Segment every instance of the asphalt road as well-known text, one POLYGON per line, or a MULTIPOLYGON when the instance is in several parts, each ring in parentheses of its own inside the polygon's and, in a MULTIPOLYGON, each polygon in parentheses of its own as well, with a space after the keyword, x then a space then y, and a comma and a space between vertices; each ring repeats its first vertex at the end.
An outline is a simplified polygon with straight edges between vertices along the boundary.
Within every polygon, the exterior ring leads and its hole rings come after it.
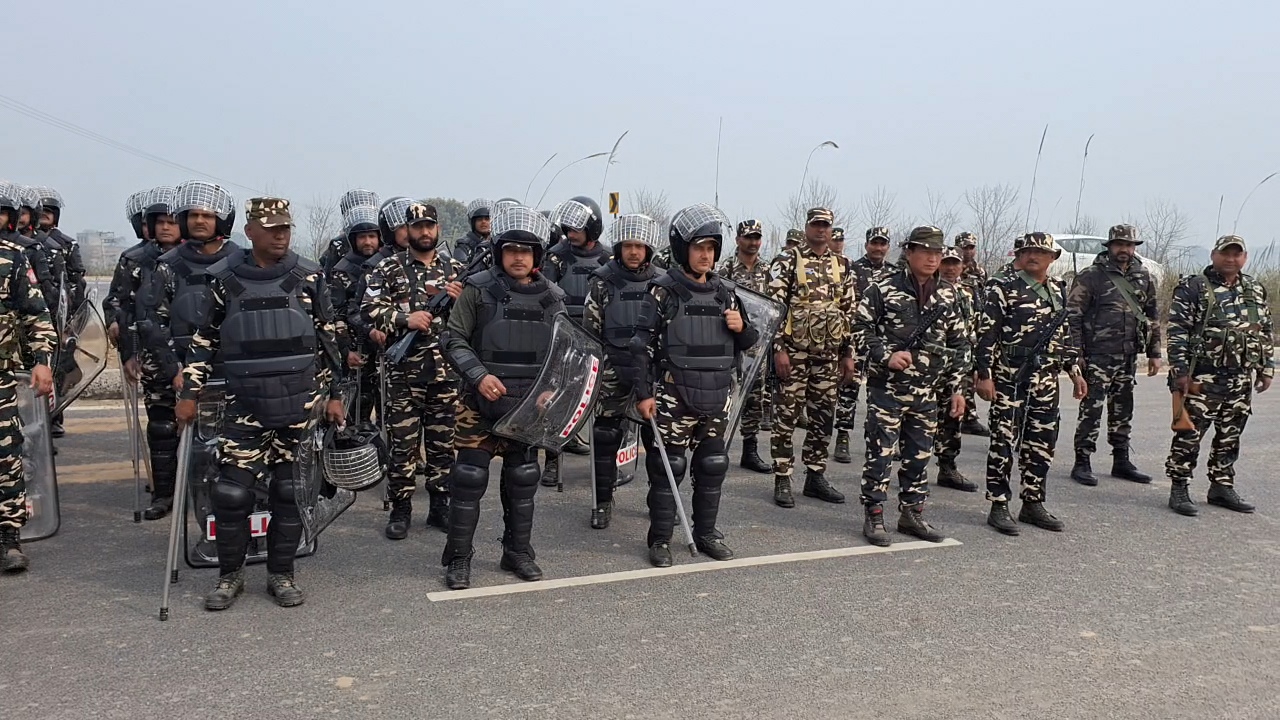
MULTIPOLYGON (((63 525, 59 535, 27 546, 34 568, 24 576, 0 578, 0 652, 7 661, 0 678, 3 718, 269 717, 592 718, 1278 718, 1280 711, 1280 490, 1269 482, 1280 410, 1264 395, 1246 432, 1238 486, 1261 510, 1247 517, 1204 505, 1199 519, 1178 517, 1166 508, 1168 481, 1142 486, 1104 476, 1110 459, 1094 456, 1103 483, 1090 489, 1069 481, 1070 441, 1050 473, 1050 508, 1069 524, 1062 535, 1025 527, 1022 537, 1005 538, 985 527, 983 497, 937 489, 929 513, 959 544, 680 574, 441 602, 440 533, 416 524, 409 539, 396 544, 381 537, 385 517, 376 494, 363 497, 321 537, 319 553, 297 565, 309 601, 298 609, 278 609, 265 596, 265 567, 250 568, 250 589, 233 609, 216 614, 201 610, 215 571, 182 569, 170 622, 157 622, 167 522, 134 525, 124 427, 117 411, 72 410, 60 455, 63 525)), ((643 486, 621 488, 612 529, 589 530, 585 459, 570 457, 564 494, 540 490, 535 543, 548 580, 645 569, 643 486)), ((720 525, 741 557, 864 546, 856 504, 833 506, 802 498, 792 511, 772 506, 770 479, 734 470, 727 487, 720 525)), ((1140 382, 1134 459, 1159 476, 1168 444, 1168 399, 1158 381, 1140 382)), ((519 582, 497 569, 500 512, 494 492, 486 497, 473 578, 479 588, 519 582)), ((986 442, 966 436, 961 470, 981 478, 986 442)), ((835 465, 830 476, 843 491, 856 497, 854 466, 835 465)), ((1074 427, 1075 403, 1064 402, 1064 439, 1074 427)), ((676 554, 679 567, 712 561, 676 554)), ((1206 487, 1202 472, 1193 488, 1202 501, 1206 487)))

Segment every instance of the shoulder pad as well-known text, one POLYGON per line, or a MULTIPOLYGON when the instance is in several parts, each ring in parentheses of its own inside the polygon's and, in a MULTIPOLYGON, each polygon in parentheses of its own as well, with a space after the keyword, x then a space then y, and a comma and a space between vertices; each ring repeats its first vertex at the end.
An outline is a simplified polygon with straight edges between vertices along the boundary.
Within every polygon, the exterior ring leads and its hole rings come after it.
POLYGON ((126 250, 122 253, 122 257, 134 262, 138 262, 144 259, 149 248, 147 244, 138 244, 126 250))
POLYGON ((465 278, 464 284, 474 286, 480 288, 486 287, 492 285, 495 281, 494 273, 490 268, 482 271, 472 274, 465 278))
POLYGON ((567 294, 555 283, 548 281, 548 290, 553 299, 557 301, 563 301, 567 294))
POLYGON ((295 269, 307 275, 320 272, 322 269, 319 264, 303 256, 299 255, 295 269))
POLYGON ((222 280, 224 280, 233 274, 233 269, 244 262, 244 252, 234 252, 210 266, 205 272, 222 280))
POLYGON ((34 240, 27 238, 19 233, 14 232, 6 235, 5 238, 12 243, 23 248, 29 248, 36 244, 34 240))
POLYGON ((677 281, 669 274, 664 272, 660 275, 654 277, 651 281, 652 284, 668 289, 672 289, 677 285, 677 281))
POLYGON ((717 276, 722 287, 731 293, 737 292, 738 284, 722 276, 717 276))
POLYGON ((160 254, 158 258, 158 262, 163 262, 167 264, 172 265, 180 260, 179 249, 182 245, 178 245, 173 248, 160 254))

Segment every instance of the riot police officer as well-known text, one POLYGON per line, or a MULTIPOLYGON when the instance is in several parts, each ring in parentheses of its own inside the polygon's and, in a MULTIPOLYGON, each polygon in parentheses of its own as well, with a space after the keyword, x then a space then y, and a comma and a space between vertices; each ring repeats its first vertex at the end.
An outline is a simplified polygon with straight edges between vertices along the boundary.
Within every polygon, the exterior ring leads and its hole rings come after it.
MULTIPOLYGON (((760 250, 763 234, 763 227, 759 220, 749 219, 740 222, 737 227, 736 242, 736 252, 724 261, 719 275, 735 284, 764 295, 767 291, 769 264, 760 258, 760 250)), ((747 398, 743 406, 740 431, 742 439, 742 453, 739 466, 757 473, 769 473, 773 467, 759 456, 757 434, 761 428, 769 393, 769 383, 766 369, 756 379, 751 388, 746 388, 747 398)))
POLYGON ((45 302, 46 310, 54 306, 55 298, 55 290, 51 272, 42 243, 33 237, 34 225, 38 216, 39 200, 36 193, 22 186, 0 182, 0 209, 7 209, 8 222, 0 230, 0 236, 21 248, 30 268, 35 275, 35 284, 45 302))
MULTIPOLYGON (((725 446, 734 375, 739 358, 758 338, 734 291, 736 286, 714 272, 730 222, 718 208, 700 203, 680 210, 671 220, 669 240, 675 267, 651 281, 630 347, 637 364, 634 388, 638 412, 646 419, 655 418, 676 484, 680 483, 687 468, 693 479, 693 535, 697 549, 715 560, 730 560, 734 555, 716 527, 723 485, 730 462, 725 446)), ((656 567, 671 567, 670 543, 676 520, 676 501, 658 449, 652 442, 646 449, 650 525, 647 537, 649 562, 656 567)))
POLYGON ((448 358, 465 382, 455 433, 456 460, 449 476, 450 505, 448 537, 442 556, 446 585, 451 589, 469 588, 474 534, 478 525, 480 501, 488 487, 490 462, 496 454, 503 459, 499 491, 504 509, 503 553, 500 567, 529 582, 543 578, 531 543, 535 495, 540 475, 534 452, 528 445, 492 434, 492 425, 516 405, 531 388, 548 353, 555 314, 565 311, 563 292, 539 272, 550 227, 549 221, 533 209, 517 206, 498 212, 493 221, 494 268, 467 276, 462 293, 451 310, 443 343, 448 358))
POLYGON ((360 311, 361 297, 355 295, 355 291, 364 281, 369 268, 366 263, 378 250, 381 245, 378 207, 359 205, 351 208, 344 217, 344 233, 351 250, 334 264, 328 275, 329 290, 335 315, 336 335, 340 354, 349 369, 360 371, 360 406, 352 408, 353 416, 357 422, 370 420, 380 392, 378 379, 373 371, 364 369, 374 348, 367 338, 354 338, 348 318, 360 311))
MULTIPOLYGON (((635 364, 630 348, 649 283, 663 272, 650 263, 661 231, 656 222, 641 213, 619 216, 611 228, 612 259, 592 273, 584 313, 584 327, 602 340, 606 356, 599 387, 599 397, 593 422, 595 506, 592 510, 591 527, 604 530, 611 523, 614 488, 618 481, 617 458, 625 434, 626 412, 634 382, 635 364)), ((642 437, 651 437, 651 429, 645 424, 640 430, 642 437)))
POLYGON ((147 247, 151 242, 143 223, 143 201, 149 191, 139 191, 130 195, 126 201, 126 217, 133 228, 138 242, 123 251, 117 260, 107 292, 101 303, 109 340, 118 347, 122 365, 132 354, 133 350, 127 348, 129 333, 122 334, 121 330, 128 327, 132 321, 118 316, 123 306, 132 307, 133 299, 131 295, 122 301, 122 296, 127 292, 130 274, 130 254, 147 247))
POLYGON ((455 242, 454 258, 464 265, 468 264, 483 244, 489 242, 492 219, 491 214, 492 202, 484 198, 478 198, 473 200, 468 204, 466 209, 469 226, 469 232, 455 242))
MULTIPOLYGON (((220 578, 204 604, 209 611, 229 608, 244 588, 243 566, 250 539, 249 516, 252 512, 259 478, 267 478, 271 515, 267 537, 268 593, 280 607, 300 605, 305 599, 294 578, 294 560, 303 529, 296 498, 296 452, 315 403, 328 400, 324 413, 330 422, 341 423, 345 413, 338 391, 342 368, 335 341, 332 310, 320 267, 290 251, 292 220, 288 200, 260 196, 247 201, 245 232, 253 246, 249 249, 236 248, 208 271, 208 311, 204 322, 190 341, 177 417, 184 426, 196 419, 196 396, 213 376, 215 358, 220 358, 226 379, 228 404, 218 450, 220 476, 209 491, 215 517, 220 578)), ((179 221, 193 230, 191 214, 179 221)))
POLYGON ((365 260, 361 270, 361 278, 355 285, 351 297, 361 299, 361 302, 349 303, 349 310, 346 319, 347 327, 353 343, 371 347, 376 354, 385 349, 386 333, 373 327, 363 311, 363 299, 366 293, 366 282, 369 274, 379 263, 408 247, 409 234, 405 220, 407 211, 413 200, 409 198, 397 196, 383 202, 379 209, 379 229, 382 246, 375 253, 365 260))
POLYGON ((376 192, 363 189, 352 189, 343 194, 339 201, 339 212, 344 222, 344 231, 330 240, 324 251, 319 257, 319 261, 326 275, 330 274, 335 264, 353 250, 348 234, 345 230, 347 216, 353 208, 361 206, 379 208, 380 200, 376 192))
POLYGON ((397 360, 388 359, 386 381, 388 389, 386 426, 390 445, 389 495, 392 507, 385 535, 393 541, 406 538, 410 525, 416 472, 421 451, 425 447, 425 486, 430 498, 426 525, 448 530, 448 492, 444 482, 453 459, 455 407, 458 399, 458 379, 445 361, 439 339, 445 320, 429 313, 429 304, 462 269, 460 262, 437 252, 439 228, 435 206, 417 201, 409 206, 406 215, 410 247, 379 263, 368 276, 362 311, 375 328, 387 335, 389 348, 406 342, 407 348, 397 360))

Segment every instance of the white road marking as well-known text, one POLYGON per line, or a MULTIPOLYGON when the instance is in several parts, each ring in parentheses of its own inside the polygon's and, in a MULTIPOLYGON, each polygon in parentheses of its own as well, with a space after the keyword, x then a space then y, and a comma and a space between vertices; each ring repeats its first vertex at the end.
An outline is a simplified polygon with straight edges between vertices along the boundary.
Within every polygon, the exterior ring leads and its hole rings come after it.
MULTIPOLYGON (((706 559, 677 565, 667 568, 652 568, 530 582, 520 582, 462 590, 433 592, 426 595, 432 603, 533 592, 676 575, 796 562, 958 546, 963 544, 957 540, 949 538, 939 543, 916 541, 896 543, 888 547, 861 546, 753 557, 744 557, 722 562, 706 559)), ((674 542, 671 549, 674 557, 688 561, 687 552, 683 545, 674 542)))

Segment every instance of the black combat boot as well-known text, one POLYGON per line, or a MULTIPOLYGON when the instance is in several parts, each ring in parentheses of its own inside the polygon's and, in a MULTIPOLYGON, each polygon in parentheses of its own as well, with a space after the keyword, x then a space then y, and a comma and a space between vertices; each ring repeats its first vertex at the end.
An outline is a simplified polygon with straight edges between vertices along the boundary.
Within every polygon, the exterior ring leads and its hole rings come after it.
POLYGON ((535 561, 535 553, 531 543, 535 506, 534 498, 538 484, 538 467, 529 455, 510 454, 503 456, 503 468, 501 482, 506 489, 509 500, 509 512, 505 527, 504 550, 500 563, 500 569, 512 572, 523 581, 536 581, 542 579, 544 573, 535 561))
POLYGON ((1023 501, 1017 520, 1043 529, 1055 532, 1062 532, 1065 524, 1046 510, 1042 502, 1023 501))
POLYGON ((29 566, 29 558, 23 553, 20 543, 20 529, 5 527, 0 527, 0 571, 7 573, 17 573, 27 570, 29 566))
POLYGON ((590 454, 590 445, 582 441, 575 435, 563 446, 563 452, 567 452, 571 454, 584 456, 590 454))
POLYGON ((144 510, 143 517, 150 521, 164 518, 171 512, 174 502, 173 496, 176 481, 177 465, 176 447, 177 439, 170 440, 154 439, 150 454, 151 468, 154 479, 154 487, 150 506, 144 510))
POLYGON ((269 594, 277 605, 281 607, 292 607, 303 604, 305 596, 302 590, 297 586, 293 572, 269 574, 267 589, 269 594))
POLYGON ((952 462, 947 464, 940 464, 936 484, 940 487, 944 487, 957 490, 964 492, 975 492, 978 490, 977 486, 966 478, 952 462))
POLYGON ((469 552, 465 554, 453 556, 446 564, 445 581, 447 587, 451 590, 469 589, 471 584, 471 563, 474 552, 469 552))
POLYGON ((879 504, 872 504, 864 506, 864 518, 863 535, 871 544, 881 547, 889 547, 892 543, 892 539, 885 527, 883 516, 883 506, 879 504))
POLYGON ((1148 484, 1152 482, 1152 476, 1142 472, 1131 462, 1129 447, 1113 449, 1113 464, 1111 472, 1112 476, 1142 484, 1148 484))
POLYGON ((410 498, 399 500, 394 500, 385 531, 387 539, 397 540, 406 539, 411 522, 412 504, 410 498))
POLYGON ((756 436, 752 435, 742 437, 742 455, 740 463, 740 467, 759 473, 768 473, 772 471, 772 465, 764 461, 758 454, 758 441, 756 436))
POLYGON ((735 556, 733 551, 724 543, 722 539, 713 534, 709 534, 704 536, 698 536, 694 538, 695 546, 699 552, 717 561, 725 561, 733 559, 735 556))
POLYGON ((822 472, 807 469, 805 482, 802 495, 835 504, 842 504, 846 502, 845 496, 834 488, 827 480, 822 472))
POLYGON ((1094 486, 1098 485, 1098 479, 1092 472, 1090 454, 1077 452, 1074 465, 1071 471, 1071 475, 1072 479, 1085 486, 1094 486))
POLYGON ((560 457, 558 453, 547 452, 540 481, 541 486, 546 487, 558 487, 560 483, 560 457))
POLYGON ((793 496, 790 476, 783 476, 779 475, 775 477, 774 500, 775 504, 784 508, 793 508, 795 504, 793 496))
POLYGON ((63 423, 63 417, 61 414, 52 418, 50 424, 50 436, 53 438, 61 438, 66 435, 63 423))
POLYGON ((591 527, 594 529, 607 529, 611 523, 612 505, 612 501, 608 501, 598 503, 596 508, 592 509, 591 520, 591 527))
POLYGON ((233 605, 236 599, 244 590, 245 585, 243 568, 232 571, 222 573, 213 591, 206 596, 205 607, 207 611, 216 611, 228 609, 233 605))
POLYGON ((433 527, 447 533, 448 529, 449 497, 448 493, 440 490, 434 490, 428 489, 429 499, 429 508, 425 523, 427 527, 433 527))
POLYGON ((536 564, 532 551, 525 549, 514 549, 506 547, 500 560, 500 569, 511 572, 521 579, 527 581, 536 581, 543 579, 543 570, 536 564))
POLYGON ((171 512, 174 501, 172 494, 173 489, 169 488, 167 496, 153 495, 150 505, 143 511, 143 518, 150 521, 165 518, 171 512))
POLYGON ((1185 482, 1180 482, 1174 481, 1171 486, 1171 490, 1168 504, 1170 508, 1179 514, 1193 517, 1198 515, 1198 507, 1191 498, 1189 494, 1189 484, 1185 482))
POLYGON ((1233 486, 1228 486, 1212 482, 1206 499, 1208 503, 1241 513, 1252 513, 1256 510, 1254 505, 1245 501, 1238 495, 1233 486))
POLYGON ((984 437, 990 437, 989 429, 975 418, 962 422, 960 429, 962 434, 984 437))
POLYGON ((849 443, 849 432, 841 429, 837 434, 834 452, 832 458, 835 462, 847 464, 852 462, 849 443))
POLYGON ((993 502, 986 523, 1001 533, 1006 535, 1015 536, 1020 535, 1020 528, 1014 521, 1009 512, 1008 506, 1008 502, 993 502))
POLYGON ((909 505, 899 504, 898 532, 916 537, 923 540, 936 543, 945 540, 945 535, 930 525, 923 517, 924 502, 909 505))
POLYGON ((672 556, 670 551, 669 542, 657 542, 650 545, 648 557, 650 562, 654 567, 663 568, 672 566, 673 562, 672 556))

